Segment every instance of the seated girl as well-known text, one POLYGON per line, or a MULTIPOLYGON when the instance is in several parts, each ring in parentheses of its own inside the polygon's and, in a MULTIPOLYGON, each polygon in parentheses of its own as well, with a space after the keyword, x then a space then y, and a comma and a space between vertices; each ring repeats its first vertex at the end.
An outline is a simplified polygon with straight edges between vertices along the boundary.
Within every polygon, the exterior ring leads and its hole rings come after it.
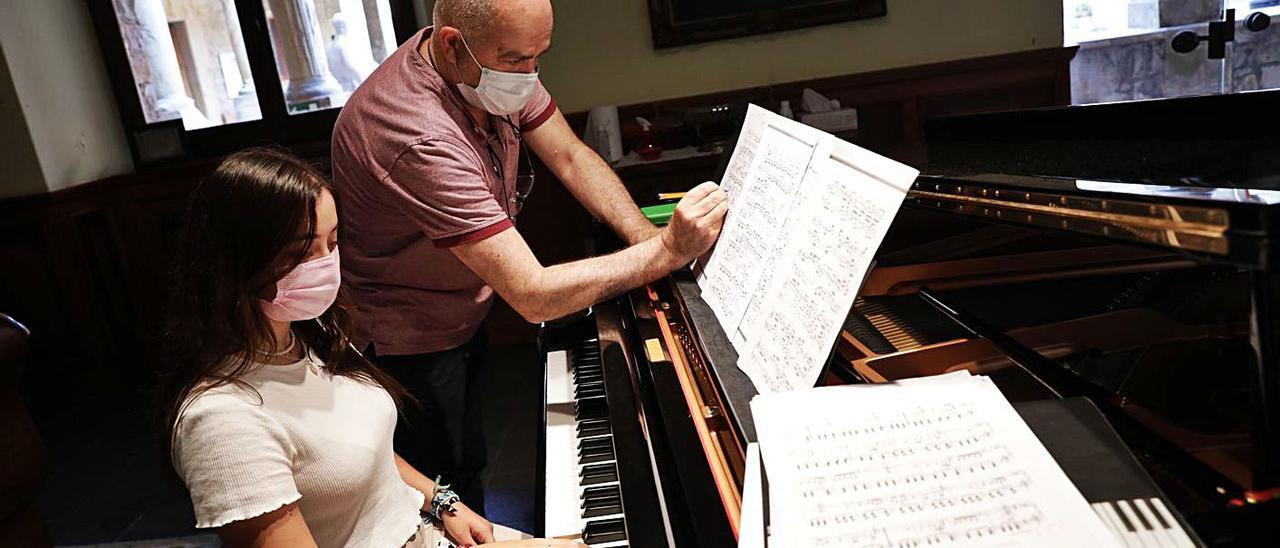
MULTIPOLYGON (((363 358, 348 342, 346 316, 339 298, 338 217, 329 186, 317 171, 285 153, 259 148, 227 157, 193 193, 175 272, 160 392, 163 425, 169 435, 172 463, 190 491, 199 528, 216 528, 226 546, 349 546, 368 547, 437 546, 443 536, 462 546, 494 542, 494 527, 443 486, 422 475, 393 452, 392 439, 399 405, 414 405, 394 381, 363 358)), ((509 546, 580 546, 575 541, 527 540, 509 546)))

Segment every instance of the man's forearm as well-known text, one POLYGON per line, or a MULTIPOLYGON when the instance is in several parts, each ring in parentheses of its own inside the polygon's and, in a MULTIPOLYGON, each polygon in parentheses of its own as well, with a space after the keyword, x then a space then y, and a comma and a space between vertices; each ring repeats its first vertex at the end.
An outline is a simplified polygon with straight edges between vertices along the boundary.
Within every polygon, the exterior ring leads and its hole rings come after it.
POLYGON ((583 147, 572 155, 571 168, 561 178, 566 187, 583 206, 597 218, 603 221, 631 245, 651 238, 659 232, 643 215, 614 171, 591 149, 583 147))
POLYGON ((620 294, 625 291, 656 280, 682 265, 681 260, 665 248, 661 238, 654 237, 612 254, 556 265, 542 269, 536 282, 537 289, 528 293, 535 301, 533 308, 540 313, 530 320, 540 321, 559 318, 620 294))

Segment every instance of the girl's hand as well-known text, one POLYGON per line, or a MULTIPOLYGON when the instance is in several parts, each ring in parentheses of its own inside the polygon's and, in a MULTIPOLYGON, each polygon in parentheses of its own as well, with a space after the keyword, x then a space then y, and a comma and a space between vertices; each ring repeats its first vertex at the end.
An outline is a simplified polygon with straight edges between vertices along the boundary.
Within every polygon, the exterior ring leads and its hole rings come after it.
POLYGON ((495 548, 586 548, 585 544, 578 540, 542 539, 535 538, 522 540, 500 542, 489 545, 495 548))
POLYGON ((467 507, 462 503, 457 503, 453 513, 441 512, 444 529, 450 538, 460 547, 467 547, 494 542, 493 526, 490 522, 467 507))

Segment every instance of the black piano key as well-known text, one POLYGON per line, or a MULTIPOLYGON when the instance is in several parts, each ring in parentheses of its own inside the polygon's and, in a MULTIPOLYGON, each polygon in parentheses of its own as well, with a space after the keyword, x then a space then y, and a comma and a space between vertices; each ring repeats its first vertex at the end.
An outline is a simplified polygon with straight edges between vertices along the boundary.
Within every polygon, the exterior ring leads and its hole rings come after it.
POLYGON ((577 446, 580 451, 586 449, 592 449, 611 446, 612 442, 607 438, 596 438, 592 439, 584 439, 580 441, 577 446))
POLYGON ((575 372, 573 375, 573 380, 574 384, 578 384, 590 382, 603 382, 603 372, 596 370, 598 371, 589 371, 575 372))
POLYGON ((615 456, 611 447, 606 450, 598 452, 593 452, 582 454, 581 453, 578 461, 579 465, 583 465, 602 462, 615 460, 615 456))
POLYGON ((602 363, 597 360, 584 360, 582 361, 578 361, 571 364, 574 371, 581 372, 598 371, 602 371, 602 363))
POLYGON ((580 506, 584 511, 604 507, 620 506, 621 502, 621 496, 614 496, 594 498, 585 500, 580 506))
POLYGON ((1149 523, 1146 517, 1133 503, 1128 503, 1129 508, 1133 511, 1133 515, 1137 517, 1138 523, 1133 524, 1144 530, 1149 531, 1154 530, 1153 524, 1149 523))
MULTIPOLYGON (((1164 516, 1159 512, 1154 510, 1154 503, 1155 499, 1148 499, 1153 502, 1148 505, 1152 510, 1151 514, 1153 515, 1158 522, 1159 528, 1164 529, 1173 529, 1174 525, 1167 522, 1164 516)), ((1136 500, 1135 503, 1136 506, 1136 500)))
POLYGON ((1135 526, 1128 518, 1118 505, 1113 503, 1109 503, 1114 509, 1116 514, 1120 519, 1123 525, 1128 531, 1136 533, 1138 530, 1135 526))
POLYGON ((586 390, 599 389, 603 389, 604 387, 603 381, 588 381, 577 383, 575 387, 575 392, 580 393, 586 390))
POLYGON ((624 520, 620 518, 605 519, 595 520, 587 522, 583 532, 583 540, 588 544, 596 544, 621 541, 627 539, 624 520))
POLYGON ((595 374, 583 374, 574 378, 573 383, 576 385, 591 383, 603 383, 603 376, 597 373, 595 374))
POLYGON ((606 419, 593 419, 580 421, 576 425, 577 430, 580 431, 590 428, 601 428, 608 429, 610 422, 606 419))
MULTIPOLYGON (((612 454, 612 443, 605 443, 603 444, 594 444, 579 448, 578 454, 581 456, 586 455, 593 455, 612 454)), ((610 441, 610 438, 595 438, 591 440, 597 440, 610 441)))
POLYGON ((614 463, 604 463, 602 464, 591 464, 584 466, 580 474, 581 479, 580 484, 585 486, 617 481, 617 472, 614 463))
POLYGON ((607 421, 596 420, 598 421, 586 421, 579 423, 578 428, 577 437, 581 439, 586 438, 602 436, 607 436, 611 434, 611 427, 607 421))
POLYGON ((583 388, 575 389, 575 399, 582 399, 599 397, 603 397, 606 395, 604 387, 601 385, 596 385, 583 388))
POLYGON ((608 412, 607 403, 603 397, 596 397, 594 398, 583 399, 575 402, 575 417, 580 421, 596 419, 604 419, 608 417, 608 412))
POLYGON ((591 518, 608 515, 619 514, 623 513, 621 504, 612 504, 610 505, 604 505, 596 506, 583 510, 582 515, 583 518, 591 518))
POLYGON ((616 485, 612 485, 606 486, 589 487, 585 488, 580 496, 582 500, 612 496, 616 496, 620 494, 616 485))

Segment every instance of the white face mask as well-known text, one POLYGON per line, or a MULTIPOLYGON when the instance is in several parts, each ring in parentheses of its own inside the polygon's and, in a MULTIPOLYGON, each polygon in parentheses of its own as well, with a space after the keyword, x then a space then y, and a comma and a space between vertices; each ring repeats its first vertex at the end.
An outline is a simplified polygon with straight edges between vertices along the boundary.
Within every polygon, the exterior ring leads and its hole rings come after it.
POLYGON ((473 87, 461 82, 456 85, 466 101, 472 105, 495 115, 509 115, 520 111, 526 104, 536 89, 539 73, 517 73, 496 71, 486 68, 476 59, 463 38, 463 44, 472 58, 481 69, 481 76, 477 86, 473 87))

